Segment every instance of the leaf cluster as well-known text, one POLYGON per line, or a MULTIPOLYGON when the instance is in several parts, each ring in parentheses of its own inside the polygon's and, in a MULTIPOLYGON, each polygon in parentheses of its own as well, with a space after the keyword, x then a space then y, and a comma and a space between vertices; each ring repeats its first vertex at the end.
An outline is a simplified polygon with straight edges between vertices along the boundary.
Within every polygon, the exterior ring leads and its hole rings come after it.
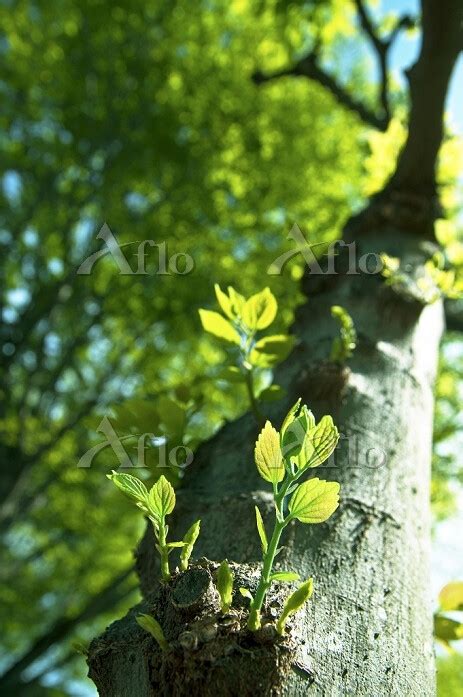
POLYGON ((455 299, 461 298, 463 293, 463 279, 459 276, 456 268, 446 268, 446 261, 444 256, 441 252, 437 252, 427 259, 415 275, 411 275, 407 270, 402 267, 399 259, 385 254, 380 255, 383 264, 382 275, 385 279, 387 284, 398 291, 418 300, 424 304, 431 304, 442 298, 455 299))
POLYGON ((174 549, 181 548, 180 557, 181 570, 186 570, 196 541, 200 531, 200 520, 196 521, 188 530, 182 541, 174 542, 167 542, 168 526, 165 519, 175 508, 176 498, 174 489, 168 480, 162 475, 149 491, 140 479, 132 475, 113 471, 108 477, 123 493, 136 503, 137 507, 146 514, 152 523, 156 539, 156 546, 161 558, 161 571, 164 581, 170 578, 169 562, 168 558, 174 549))
POLYGON ((242 383, 246 386, 252 410, 259 419, 260 413, 256 399, 267 400, 278 399, 284 392, 278 385, 272 385, 264 389, 258 389, 256 384, 261 372, 274 367, 288 356, 294 345, 294 338, 284 334, 260 336, 261 332, 267 329, 275 320, 278 308, 277 300, 268 287, 246 299, 230 285, 226 294, 217 283, 214 290, 222 313, 204 309, 199 310, 200 317, 204 330, 230 345, 234 359, 234 365, 227 366, 219 375, 220 378, 232 382, 242 383))
MULTIPOLYGON (((294 519, 309 525, 324 522, 332 515, 339 505, 340 483, 311 478, 301 483, 298 481, 311 470, 323 464, 333 453, 339 440, 339 433, 330 416, 323 416, 318 423, 310 410, 298 400, 288 413, 279 432, 267 421, 256 442, 254 454, 257 469, 262 478, 273 486, 275 521, 272 536, 268 539, 263 519, 259 509, 255 507, 257 528, 263 552, 263 567, 258 587, 254 597, 243 588, 242 593, 251 599, 251 609, 248 627, 253 630, 260 628, 260 614, 267 590, 273 581, 287 582, 299 580, 299 575, 290 571, 276 572, 272 571, 281 535, 285 527, 294 519)), ((311 596, 313 588, 312 579, 308 579, 288 599, 277 626, 278 631, 282 634, 288 617, 300 607, 311 596)))

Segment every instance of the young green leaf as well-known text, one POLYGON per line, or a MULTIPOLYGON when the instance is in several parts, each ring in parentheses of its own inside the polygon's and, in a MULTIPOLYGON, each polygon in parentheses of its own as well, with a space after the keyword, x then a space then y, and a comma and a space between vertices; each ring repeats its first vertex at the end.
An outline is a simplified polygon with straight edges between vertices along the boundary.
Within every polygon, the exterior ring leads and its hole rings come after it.
POLYGON ((176 499, 174 490, 172 486, 165 477, 163 474, 161 476, 151 489, 149 493, 148 504, 150 512, 155 519, 162 520, 167 515, 171 513, 175 506, 176 499))
POLYGON ((202 309, 200 309, 199 312, 201 321, 204 329, 215 336, 229 342, 239 345, 241 342, 240 336, 234 327, 223 316, 216 312, 202 309))
POLYGON ((256 522, 259 535, 261 542, 262 550, 264 554, 267 552, 268 546, 268 542, 263 521, 259 508, 255 505, 256 522))
POLYGON ((242 310, 242 319, 249 329, 254 330, 262 330, 268 327, 274 321, 278 307, 276 299, 268 287, 262 291, 252 296, 246 301, 242 310))
POLYGON ((145 504, 148 497, 148 490, 141 480, 129 474, 118 473, 113 470, 112 473, 107 475, 107 478, 111 480, 121 491, 133 500, 145 504))
POLYGON ((284 478, 285 470, 282 460, 282 455, 280 447, 280 438, 278 433, 273 427, 271 423, 267 421, 257 440, 254 453, 256 465, 260 475, 265 480, 272 483, 278 483, 284 478))
POLYGON ((193 550, 194 545, 199 535, 200 531, 200 527, 201 521, 199 520, 192 525, 184 536, 183 541, 185 544, 180 555, 180 567, 182 571, 187 570, 189 561, 193 550))
POLYGON ((228 318, 232 320, 235 318, 235 315, 231 299, 221 290, 220 286, 216 283, 214 287, 217 299, 221 309, 228 318))
POLYGON ((309 410, 307 406, 303 405, 300 411, 299 418, 300 422, 306 432, 310 430, 316 426, 315 418, 311 410, 309 410))
POLYGON ((317 467, 328 459, 334 451, 339 441, 339 433, 337 428, 334 424, 331 416, 325 415, 316 426, 309 431, 308 436, 312 442, 313 448, 313 454, 307 467, 317 467))
POLYGON ((232 596, 234 575, 226 559, 221 564, 217 573, 217 589, 219 593, 221 601, 221 611, 224 613, 228 612, 231 606, 232 600, 232 596))
POLYGON ((141 627, 155 638, 162 651, 168 650, 169 646, 168 642, 165 638, 163 631, 160 625, 157 620, 150 615, 144 614, 140 614, 135 618, 140 627, 141 627))
POLYGON ((166 547, 171 550, 175 549, 176 548, 182 548, 184 547, 186 543, 182 541, 178 541, 176 542, 170 542, 166 544, 166 547))
POLYGON ((270 578, 271 581, 286 582, 298 581, 300 578, 299 574, 292 572, 276 572, 271 575, 270 578))
POLYGON ((339 503, 339 494, 340 486, 338 482, 330 482, 316 478, 307 481, 300 485, 294 493, 289 503, 289 510, 292 517, 297 519, 304 523, 320 523, 326 521, 338 507, 339 503))
POLYGON ((296 457, 292 457, 291 460, 299 470, 316 467, 326 461, 331 455, 335 449, 339 440, 339 432, 334 424, 331 416, 324 416, 317 425, 310 428, 306 434, 301 450, 296 457))
POLYGON ((272 367, 274 364, 283 360, 288 356, 294 346, 295 340, 294 336, 280 335, 275 335, 262 338, 257 341, 250 355, 250 362, 259 367, 272 367))
POLYGON ((286 427, 284 435, 281 439, 281 447, 284 458, 287 459, 294 456, 298 456, 303 446, 306 436, 309 414, 308 410, 304 411, 303 408, 297 417, 292 420, 286 427))
POLYGON ((233 311, 238 318, 242 318, 243 309, 246 302, 245 298, 232 287, 228 286, 228 291, 232 306, 233 311))
POLYGON ((288 412, 283 422, 280 432, 280 436, 281 442, 283 442, 283 438, 289 425, 294 421, 299 410, 302 399, 300 397, 295 404, 291 408, 288 412))
MULTIPOLYGON (((283 423, 278 445, 278 434, 268 421, 257 440, 255 453, 258 470, 264 479, 273 483, 273 495, 276 518, 271 541, 268 545, 260 511, 256 508, 256 519, 263 550, 263 565, 259 583, 251 603, 247 626, 253 633, 261 627, 261 613, 270 582, 291 582, 299 579, 298 574, 289 571, 271 572, 277 554, 281 551, 279 544, 282 532, 288 522, 295 518, 307 523, 324 522, 338 506, 340 485, 336 482, 328 482, 315 479, 298 486, 297 481, 307 467, 319 464, 329 456, 337 443, 338 434, 330 417, 324 417, 317 426, 311 411, 298 400, 288 413, 283 423), (272 477, 272 467, 276 462, 285 472, 278 471, 278 477, 272 477), (281 488, 275 485, 282 480, 281 488)), ((282 634, 288 616, 299 608, 312 593, 312 580, 309 580, 288 598, 277 628, 282 634)))
POLYGON ((244 597, 252 601, 253 599, 253 597, 251 593, 247 588, 241 587, 239 589, 240 594, 244 597))
POLYGON ((277 630, 279 634, 283 635, 285 626, 288 618, 299 610, 311 596, 313 592, 313 579, 311 578, 305 582, 294 592, 287 598, 281 615, 277 623, 277 630))

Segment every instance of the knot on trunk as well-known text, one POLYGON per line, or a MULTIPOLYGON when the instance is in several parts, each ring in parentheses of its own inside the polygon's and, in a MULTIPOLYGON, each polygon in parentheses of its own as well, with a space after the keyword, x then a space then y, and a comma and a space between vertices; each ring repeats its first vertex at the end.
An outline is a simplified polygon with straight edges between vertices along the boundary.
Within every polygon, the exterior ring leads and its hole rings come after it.
POLYGON ((277 584, 269 592, 263 614, 262 628, 257 632, 250 632, 246 625, 249 614, 249 601, 240 594, 239 587, 245 587, 252 593, 256 590, 260 570, 258 564, 229 564, 235 576, 232 607, 225 613, 221 612, 219 595, 216 588, 216 574, 220 564, 202 558, 185 572, 174 573, 169 583, 160 583, 158 589, 139 605, 131 610, 125 618, 112 624, 103 635, 91 643, 88 656, 89 674, 98 687, 100 697, 120 697, 124 695, 177 697, 197 695, 278 695, 284 679, 294 662, 294 652, 298 643, 289 622, 286 635, 282 637, 276 633, 275 622, 281 611, 288 588, 277 584), (163 651, 152 636, 136 624, 136 616, 142 613, 150 614, 161 626, 169 648, 163 651))

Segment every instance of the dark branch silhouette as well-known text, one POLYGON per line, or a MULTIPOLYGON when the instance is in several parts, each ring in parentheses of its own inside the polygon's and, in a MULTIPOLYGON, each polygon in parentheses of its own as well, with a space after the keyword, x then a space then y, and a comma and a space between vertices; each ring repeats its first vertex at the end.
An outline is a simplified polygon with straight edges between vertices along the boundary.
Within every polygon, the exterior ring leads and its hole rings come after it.
POLYGON ((285 76, 302 76, 315 81, 327 89, 342 106, 357 114, 364 123, 376 129, 383 131, 387 130, 392 114, 389 90, 389 52, 400 31, 415 26, 415 21, 410 15, 405 15, 399 18, 389 35, 385 38, 380 36, 369 15, 362 0, 354 0, 361 28, 368 39, 376 55, 380 75, 379 98, 379 109, 375 109, 354 96, 332 75, 321 66, 321 57, 317 46, 293 66, 273 73, 264 73, 257 71, 252 78, 257 85, 285 76))

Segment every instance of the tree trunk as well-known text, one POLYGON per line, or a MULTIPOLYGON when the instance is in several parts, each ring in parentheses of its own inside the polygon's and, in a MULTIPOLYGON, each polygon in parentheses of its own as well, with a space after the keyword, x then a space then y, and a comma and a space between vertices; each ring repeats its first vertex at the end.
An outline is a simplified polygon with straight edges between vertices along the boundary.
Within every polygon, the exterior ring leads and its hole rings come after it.
MULTIPOLYGON (((166 695, 319 695, 430 696, 435 695, 431 613, 429 554, 430 542, 430 466, 432 441, 433 387, 443 323, 442 302, 426 305, 386 285, 380 274, 352 273, 347 247, 337 259, 337 273, 324 275, 307 274, 303 284, 309 300, 298 312, 293 330, 299 342, 292 355, 277 371, 276 381, 288 390, 288 399, 269 408, 268 416, 277 428, 290 405, 300 396, 317 415, 331 414, 342 435, 334 460, 319 476, 341 482, 341 506, 325 525, 290 525, 285 532, 278 566, 314 577, 315 593, 283 642, 262 635, 253 640, 243 628, 227 629, 215 614, 217 606, 211 579, 216 566, 205 560, 174 580, 170 588, 158 584, 153 537, 149 527, 138 551, 138 569, 145 600, 141 607, 157 615, 174 650, 166 655, 134 623, 135 609, 91 644, 89 659, 90 673, 102 697, 166 695), (327 362, 336 327, 329 313, 333 303, 344 306, 354 319, 360 341, 347 370, 327 362), (196 634, 189 646, 181 633, 192 626, 196 634), (202 634, 204 623, 213 624, 213 637, 202 634)), ((194 553, 219 562, 225 558, 237 562, 234 603, 241 609, 245 604, 236 591, 239 584, 253 587, 257 568, 243 564, 259 561, 260 552, 254 517, 254 502, 267 514, 267 527, 273 515, 270 494, 255 470, 252 450, 260 427, 247 415, 228 425, 200 448, 178 495, 178 504, 172 527, 174 540, 199 516, 203 527, 194 553)), ((345 241, 356 243, 357 259, 366 254, 386 252, 418 270, 427 252, 421 244, 432 228, 434 207, 427 196, 434 193, 435 141, 428 142, 429 127, 411 133, 390 186, 359 217, 352 219, 345 230, 345 241), (415 188, 410 161, 429 145, 434 157, 424 157, 415 188)), ((419 62, 428 60, 429 41, 434 46, 436 65, 449 65, 440 54, 450 52, 455 62, 458 51, 453 41, 432 41, 436 27, 454 37, 453 24, 460 26, 461 11, 452 0, 440 4, 425 2, 423 49, 415 73, 414 92, 424 104, 435 96, 431 117, 439 120, 440 134, 445 93, 438 79, 427 81, 419 62), (432 23, 436 9, 447 16, 446 21, 432 23)), ((267 616, 282 603, 276 590, 266 607, 267 616)), ((447 86, 451 69, 442 78, 447 86)))

